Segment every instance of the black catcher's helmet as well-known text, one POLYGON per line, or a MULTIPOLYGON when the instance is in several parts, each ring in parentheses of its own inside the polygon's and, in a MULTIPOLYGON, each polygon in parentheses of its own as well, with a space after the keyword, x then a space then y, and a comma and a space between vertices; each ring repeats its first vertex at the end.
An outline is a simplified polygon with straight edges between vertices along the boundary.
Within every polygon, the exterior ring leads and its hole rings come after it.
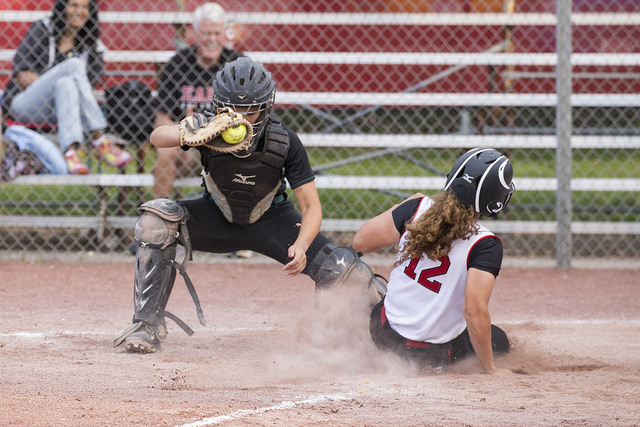
POLYGON ((260 112, 259 116, 253 125, 254 135, 250 148, 234 154, 240 157, 246 157, 254 151, 258 140, 273 106, 275 98, 275 83, 271 78, 271 74, 260 64, 247 57, 241 57, 233 61, 226 63, 222 69, 217 73, 213 82, 213 101, 217 108, 230 107, 235 110, 242 109, 250 113, 260 112))
POLYGON ((452 192, 457 198, 483 216, 494 217, 506 207, 515 188, 513 181, 513 170, 510 161, 503 155, 491 148, 475 148, 465 153, 456 161, 448 175, 444 190, 452 192))

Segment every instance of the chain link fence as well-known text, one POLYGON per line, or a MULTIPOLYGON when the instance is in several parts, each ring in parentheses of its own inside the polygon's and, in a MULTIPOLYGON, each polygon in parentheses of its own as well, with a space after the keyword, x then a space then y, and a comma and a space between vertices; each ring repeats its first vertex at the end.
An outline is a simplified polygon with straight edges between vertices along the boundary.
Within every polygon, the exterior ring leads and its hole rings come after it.
MULTIPOLYGON (((335 241, 346 245, 362 222, 417 191, 430 194, 440 190, 446 174, 458 155, 475 146, 491 146, 508 155, 514 166, 516 191, 506 212, 486 225, 503 236, 506 257, 539 257, 557 260, 557 266, 570 266, 572 257, 600 260, 637 260, 640 253, 640 105, 640 2, 629 0, 575 0, 564 3, 567 13, 558 16, 555 0, 453 0, 449 1, 385 0, 362 2, 351 0, 254 0, 251 5, 220 0, 230 22, 226 31, 228 45, 265 64, 277 83, 275 116, 299 133, 314 166, 325 218, 323 228, 335 241), (558 41, 563 31, 569 35, 569 50, 560 51, 558 41), (569 107, 559 115, 561 102, 569 107)), ((0 184, 0 251, 64 252, 71 256, 88 251, 127 253, 132 242, 138 205, 151 198, 156 152, 144 138, 123 138, 123 131, 130 123, 110 123, 108 134, 136 159, 120 170, 99 162, 91 149, 82 154, 90 168, 90 175, 20 175, 0 184)), ((113 0, 99 2, 100 36, 105 46, 105 70, 94 90, 106 116, 109 112, 105 100, 110 88, 135 80, 155 96, 158 75, 166 61, 180 48, 193 43, 192 13, 200 1, 113 0)), ((6 0, 0 13, 0 91, 8 86, 15 51, 32 22, 50 15, 53 1, 6 0)), ((172 197, 195 197, 200 191, 197 169, 176 181, 172 197)), ((57 143, 55 127, 36 130, 57 143)), ((5 119, 3 145, 8 147, 7 128, 17 124, 5 119)))

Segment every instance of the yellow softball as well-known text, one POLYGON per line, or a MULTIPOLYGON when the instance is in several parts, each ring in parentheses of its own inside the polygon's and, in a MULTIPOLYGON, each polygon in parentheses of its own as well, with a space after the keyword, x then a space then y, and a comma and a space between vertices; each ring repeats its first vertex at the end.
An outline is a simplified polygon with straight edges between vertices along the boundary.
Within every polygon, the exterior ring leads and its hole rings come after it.
POLYGON ((241 142, 246 137, 247 131, 245 124, 239 124, 228 129, 224 131, 221 135, 225 142, 232 144, 236 144, 241 142))

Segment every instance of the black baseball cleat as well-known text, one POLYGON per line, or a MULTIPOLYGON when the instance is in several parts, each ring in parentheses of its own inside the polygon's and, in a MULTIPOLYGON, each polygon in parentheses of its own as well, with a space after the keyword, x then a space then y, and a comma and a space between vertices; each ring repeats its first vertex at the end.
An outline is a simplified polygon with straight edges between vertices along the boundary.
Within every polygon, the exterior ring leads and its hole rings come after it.
POLYGON ((167 335, 166 327, 164 323, 164 318, 155 328, 153 328, 140 321, 132 324, 121 333, 113 342, 115 348, 124 342, 125 350, 132 353, 153 353, 161 350, 161 340, 158 334, 160 333, 163 338, 167 335))
POLYGON ((124 343, 126 351, 132 353, 154 353, 160 350, 160 341, 154 338, 144 329, 138 331, 133 333, 126 338, 124 343))

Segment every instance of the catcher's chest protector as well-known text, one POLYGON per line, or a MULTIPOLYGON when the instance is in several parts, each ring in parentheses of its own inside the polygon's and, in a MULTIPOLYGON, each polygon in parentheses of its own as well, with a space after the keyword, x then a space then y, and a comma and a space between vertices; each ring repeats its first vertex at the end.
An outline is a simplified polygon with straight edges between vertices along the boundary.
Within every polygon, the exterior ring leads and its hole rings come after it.
POLYGON ((208 156, 207 173, 204 178, 207 189, 227 220, 232 223, 242 225, 249 224, 257 221, 270 206, 282 183, 283 166, 289 149, 289 135, 282 125, 271 122, 267 128, 264 149, 253 153, 247 158, 238 158, 232 155, 214 155, 208 156))

